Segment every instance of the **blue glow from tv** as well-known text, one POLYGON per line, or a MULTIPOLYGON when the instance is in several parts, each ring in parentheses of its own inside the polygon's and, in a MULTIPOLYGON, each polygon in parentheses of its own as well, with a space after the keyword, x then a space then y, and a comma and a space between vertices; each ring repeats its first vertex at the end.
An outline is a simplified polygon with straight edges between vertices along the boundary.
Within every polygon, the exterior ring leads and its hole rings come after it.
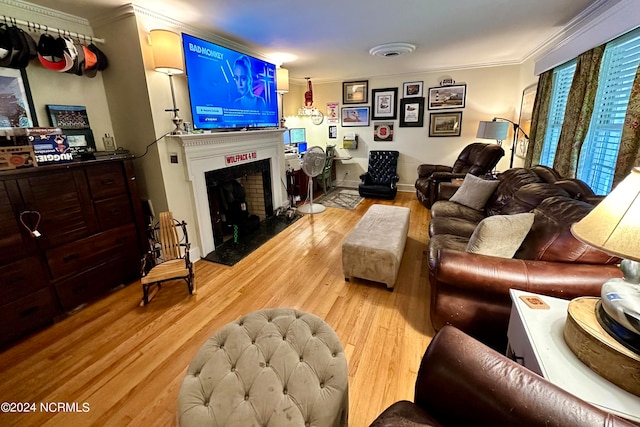
POLYGON ((277 127, 279 122, 276 89, 276 65, 253 57, 183 33, 182 37, 193 124, 195 129, 231 129, 277 127))

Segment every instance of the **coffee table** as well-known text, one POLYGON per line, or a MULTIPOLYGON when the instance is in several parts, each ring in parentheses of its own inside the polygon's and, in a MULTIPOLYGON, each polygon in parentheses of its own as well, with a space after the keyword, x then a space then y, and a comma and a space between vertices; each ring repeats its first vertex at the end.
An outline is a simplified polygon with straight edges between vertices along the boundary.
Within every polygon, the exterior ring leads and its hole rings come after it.
POLYGON ((570 393, 602 409, 635 422, 640 422, 640 398, 622 389, 598 375, 578 359, 564 341, 563 334, 569 301, 557 298, 511 289, 510 294, 512 301, 512 307, 508 330, 508 356, 570 393), (531 309, 520 297, 529 295, 537 296, 550 307, 547 309, 531 309))

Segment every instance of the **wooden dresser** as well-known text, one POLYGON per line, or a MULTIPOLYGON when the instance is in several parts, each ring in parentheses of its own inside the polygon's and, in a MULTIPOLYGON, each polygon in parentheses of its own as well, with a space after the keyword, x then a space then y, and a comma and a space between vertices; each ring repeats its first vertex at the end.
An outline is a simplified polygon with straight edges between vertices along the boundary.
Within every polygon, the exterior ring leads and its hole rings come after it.
POLYGON ((114 156, 107 159, 0 172, 0 347, 44 325, 52 323, 55 317, 103 294, 110 289, 133 281, 139 277, 141 256, 147 245, 141 204, 131 156, 114 156))

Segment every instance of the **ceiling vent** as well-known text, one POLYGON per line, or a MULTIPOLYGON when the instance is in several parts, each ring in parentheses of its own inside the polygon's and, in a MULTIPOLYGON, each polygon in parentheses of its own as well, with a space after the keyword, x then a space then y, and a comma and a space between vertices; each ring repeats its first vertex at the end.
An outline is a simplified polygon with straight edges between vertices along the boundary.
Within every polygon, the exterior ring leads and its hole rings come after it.
POLYGON ((369 53, 374 56, 389 57, 395 57, 404 54, 412 53, 416 49, 415 45, 407 43, 389 43, 380 45, 374 47, 369 50, 369 53))

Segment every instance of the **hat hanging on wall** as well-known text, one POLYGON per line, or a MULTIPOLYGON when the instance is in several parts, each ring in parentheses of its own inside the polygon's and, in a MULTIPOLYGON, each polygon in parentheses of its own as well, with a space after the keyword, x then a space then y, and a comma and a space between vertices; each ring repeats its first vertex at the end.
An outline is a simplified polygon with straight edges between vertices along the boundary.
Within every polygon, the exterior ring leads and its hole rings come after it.
POLYGON ((35 57, 35 43, 30 35, 19 28, 15 26, 8 27, 6 24, 0 24, 0 66, 14 69, 26 68, 30 60, 35 57))

